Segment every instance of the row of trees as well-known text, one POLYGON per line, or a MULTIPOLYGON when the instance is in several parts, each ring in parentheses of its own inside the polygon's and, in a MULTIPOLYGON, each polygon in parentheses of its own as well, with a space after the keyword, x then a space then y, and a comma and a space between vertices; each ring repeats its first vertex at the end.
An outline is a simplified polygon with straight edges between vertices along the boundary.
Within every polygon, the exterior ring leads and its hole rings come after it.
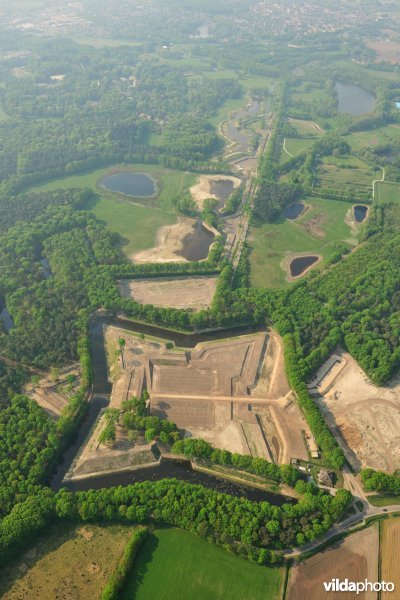
POLYGON ((342 517, 351 500, 351 493, 340 489, 334 497, 319 490, 314 486, 300 485, 303 495, 297 504, 285 504, 279 508, 266 502, 256 503, 248 500, 219 493, 203 487, 173 480, 163 480, 156 482, 146 482, 128 486, 76 493, 63 490, 54 495, 50 490, 42 490, 15 506, 9 515, 0 522, 0 559, 3 564, 23 548, 29 540, 52 521, 59 519, 74 521, 99 522, 145 523, 149 521, 180 527, 261 564, 278 562, 281 551, 318 538, 331 527, 333 523, 342 517))

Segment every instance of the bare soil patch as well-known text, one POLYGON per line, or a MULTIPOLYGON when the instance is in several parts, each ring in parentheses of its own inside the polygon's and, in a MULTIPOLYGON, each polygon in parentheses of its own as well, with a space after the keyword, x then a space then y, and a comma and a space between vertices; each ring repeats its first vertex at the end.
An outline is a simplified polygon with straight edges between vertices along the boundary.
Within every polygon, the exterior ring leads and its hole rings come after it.
POLYGON ((134 262, 139 263, 156 262, 154 263, 171 262, 188 262, 181 256, 177 254, 182 250, 184 238, 191 233, 196 222, 195 220, 185 217, 179 217, 178 224, 162 226, 157 233, 157 246, 134 254, 131 258, 134 262))
MULTIPOLYGON (((379 537, 377 525, 373 525, 367 529, 349 536, 331 548, 319 553, 300 564, 293 567, 290 574, 288 589, 287 600, 324 600, 337 597, 337 593, 325 591, 323 582, 328 582, 334 578, 341 580, 347 578, 351 581, 363 581, 367 579, 373 582, 378 581, 378 563, 379 537)), ((364 592, 356 596, 361 600, 377 600, 377 592, 364 592)), ((355 593, 343 594, 347 598, 355 597, 355 593)))
POLYGON ((118 283, 123 296, 132 298, 138 302, 144 304, 151 304, 156 306, 160 306, 180 308, 189 308, 199 310, 210 306, 214 295, 217 281, 217 277, 210 277, 205 276, 189 278, 182 277, 170 278, 159 278, 127 280, 122 280, 118 283))
POLYGON ((347 352, 339 351, 334 356, 339 358, 341 362, 337 364, 337 358, 332 363, 332 356, 320 369, 309 385, 311 391, 315 396, 329 426, 336 436, 348 459, 355 469, 365 467, 392 472, 400 467, 400 438, 398 433, 400 429, 400 379, 396 378, 383 387, 377 387, 371 382, 355 360, 347 352), (327 371, 321 382, 318 374, 327 371))
POLYGON ((319 214, 314 216, 314 217, 305 223, 301 223, 301 227, 304 229, 314 237, 320 239, 324 238, 326 234, 323 228, 327 220, 327 215, 323 214, 319 214))
POLYGON ((377 61, 385 61, 389 62, 393 64, 400 64, 400 43, 394 41, 388 40, 383 40, 373 41, 371 40, 367 42, 367 46, 372 49, 377 53, 377 61))
POLYGON ((207 198, 212 198, 219 199, 217 195, 213 194, 211 190, 211 183, 219 181, 231 181, 233 184, 235 190, 240 186, 241 182, 239 178, 231 176, 221 175, 200 175, 195 184, 195 185, 190 188, 190 192, 194 201, 195 201, 197 205, 200 210, 203 208, 204 202, 207 198))

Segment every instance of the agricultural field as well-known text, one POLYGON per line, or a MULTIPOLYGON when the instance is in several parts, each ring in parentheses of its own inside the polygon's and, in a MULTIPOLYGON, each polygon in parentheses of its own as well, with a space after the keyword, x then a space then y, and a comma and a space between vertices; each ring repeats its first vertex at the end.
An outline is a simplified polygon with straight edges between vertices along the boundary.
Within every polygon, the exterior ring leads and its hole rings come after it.
POLYGON ((386 39, 384 40, 370 40, 367 42, 367 46, 372 49, 376 52, 376 59, 379 61, 384 61, 389 62, 393 64, 400 64, 400 45, 398 42, 386 39))
POLYGON ((133 526, 111 525, 94 525, 90 524, 73 526, 60 523, 54 526, 48 532, 37 539, 34 546, 20 555, 6 567, 0 570, 0 595, 3 600, 42 599, 65 599, 98 598, 124 549, 129 538, 134 530, 133 526))
POLYGON ((284 287, 288 285, 287 275, 285 264, 287 257, 298 253, 315 252, 325 258, 329 256, 333 249, 334 242, 343 242, 350 247, 357 244, 357 229, 352 218, 352 204, 345 202, 306 197, 303 203, 311 207, 295 220, 287 220, 281 219, 274 223, 256 224, 251 227, 249 241, 251 248, 250 262, 251 266, 251 282, 254 287, 284 287))
MULTIPOLYGON (((337 595, 334 593, 330 594, 326 592, 323 586, 323 582, 329 582, 333 577, 343 580, 347 577, 354 581, 363 581, 367 579, 373 582, 378 581, 379 530, 377 526, 373 525, 367 529, 351 535, 335 544, 331 547, 294 566, 290 573, 286 600, 323 600, 337 595)), ((377 600, 377 593, 368 592, 356 596, 361 600, 377 600)))
POLYGON ((200 277, 163 278, 159 279, 155 278, 147 279, 121 280, 119 283, 122 295, 126 297, 130 297, 143 304, 150 304, 158 306, 192 309, 197 310, 210 307, 217 283, 217 277, 210 277, 204 276, 200 277))
POLYGON ((392 182, 388 182, 375 182, 375 199, 377 203, 400 203, 400 183, 392 182))
POLYGON ((323 158, 322 162, 319 166, 316 173, 316 187, 335 189, 342 191, 350 192, 355 195, 368 193, 372 194, 372 181, 381 176, 367 166, 365 163, 361 167, 362 161, 356 159, 356 163, 351 157, 348 162, 347 157, 340 157, 328 156, 323 158))
POLYGON ((158 531, 146 541, 140 552, 133 569, 121 594, 121 600, 150 600, 154 598, 161 600, 191 598, 191 600, 221 600, 227 598, 231 600, 266 600, 280 600, 284 577, 284 569, 262 567, 244 560, 210 544, 190 533, 174 529, 158 531))
MULTIPOLYGON (((400 567, 398 558, 400 547, 400 518, 391 518, 381 523, 380 548, 381 576, 381 580, 390 581, 395 584, 395 591, 400 589, 400 567)), ((393 593, 387 592, 381 592, 380 600, 388 600, 393 597, 393 593)))

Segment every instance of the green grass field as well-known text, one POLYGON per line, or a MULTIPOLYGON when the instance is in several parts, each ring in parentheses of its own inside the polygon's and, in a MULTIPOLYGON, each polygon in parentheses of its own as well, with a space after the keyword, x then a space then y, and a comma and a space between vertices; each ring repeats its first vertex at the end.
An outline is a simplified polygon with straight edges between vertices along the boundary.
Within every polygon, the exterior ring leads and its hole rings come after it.
POLYGON ((303 200, 312 207, 295 221, 284 220, 274 223, 268 223, 252 226, 250 230, 249 242, 252 249, 250 256, 251 274, 251 282, 254 287, 261 287, 280 288, 290 285, 286 279, 286 273, 283 266, 286 256, 293 253, 314 252, 325 257, 329 256, 332 251, 332 245, 336 242, 343 242, 350 247, 355 246, 358 241, 345 221, 347 213, 351 210, 351 203, 308 197, 303 200))
POLYGON ((286 152, 282 145, 281 158, 281 162, 284 163, 291 159, 293 157, 308 149, 316 142, 316 138, 285 138, 285 144, 286 152))
POLYGON ((189 598, 193 600, 280 600, 284 576, 284 569, 261 567, 240 558, 212 545, 192 534, 174 529, 157 531, 145 544, 141 550, 134 567, 120 596, 121 600, 172 600, 185 600, 189 598))
MULTIPOLYGON (((152 201, 157 207, 170 211, 174 210, 173 199, 187 192, 188 188, 195 182, 196 175, 192 173, 168 169, 157 165, 139 164, 129 164, 125 165, 119 165, 106 169, 100 169, 59 179, 52 180, 46 183, 30 187, 28 191, 39 190, 43 190, 47 191, 57 189, 83 188, 86 187, 109 197, 119 197, 125 199, 117 194, 109 193, 98 186, 98 181, 106 175, 121 172, 133 172, 148 173, 156 180, 159 193, 155 201, 152 201)), ((143 204, 147 205, 151 202, 144 198, 143 204)), ((136 198, 132 201, 138 202, 141 200, 136 198)))
POLYGON ((368 501, 374 506, 378 507, 382 507, 400 504, 400 496, 372 495, 368 497, 368 501))
POLYGON ((400 183, 392 182, 388 182, 375 182, 375 201, 378 203, 383 203, 387 202, 394 203, 400 203, 400 183))
POLYGON ((135 204, 118 194, 106 193, 98 187, 97 183, 110 169, 102 169, 51 181, 45 184, 30 188, 30 190, 42 190, 49 191, 57 189, 89 188, 99 193, 99 199, 95 202, 91 202, 84 208, 92 211, 97 218, 102 221, 113 231, 120 234, 124 252, 128 257, 138 251, 151 247, 155 244, 157 231, 161 226, 175 223, 177 219, 173 209, 172 198, 178 194, 184 193, 187 188, 195 181, 196 175, 167 169, 152 165, 130 165, 119 168, 123 170, 149 173, 156 179, 160 193, 155 205, 161 206, 163 210, 149 206, 135 204))
POLYGON ((315 136, 315 138, 325 135, 321 131, 316 128, 313 122, 308 120, 294 119, 290 119, 290 125, 296 129, 300 135, 315 136))

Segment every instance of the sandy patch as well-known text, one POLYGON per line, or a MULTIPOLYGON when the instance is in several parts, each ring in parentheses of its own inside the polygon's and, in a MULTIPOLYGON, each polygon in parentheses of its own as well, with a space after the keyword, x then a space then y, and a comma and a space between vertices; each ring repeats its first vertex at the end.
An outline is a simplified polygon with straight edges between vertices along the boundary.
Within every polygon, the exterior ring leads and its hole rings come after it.
POLYGON ((188 262, 184 257, 176 255, 182 250, 184 238, 191 233, 196 222, 195 219, 191 219, 186 217, 179 217, 177 224, 162 226, 157 233, 157 246, 134 254, 131 258, 134 262, 139 263, 156 262, 154 263, 171 262, 188 262))
POLYGON ((161 306, 188 309, 187 308, 199 310, 210 306, 214 295, 217 281, 217 277, 210 277, 205 276, 201 277, 185 278, 187 277, 142 279, 128 280, 122 280, 118 283, 123 296, 132 298, 142 304, 151 304, 157 306, 161 306))
MULTIPOLYGON (((301 223, 301 227, 314 237, 321 239, 325 237, 326 233, 323 228, 323 227, 327 221, 327 214, 317 214, 309 220, 303 223, 301 223)), ((303 215, 305 211, 300 214, 303 215)))
POLYGON ((356 470, 366 467, 392 472, 400 467, 400 379, 394 379, 386 387, 377 387, 371 382, 355 360, 348 353, 340 351, 329 358, 309 385, 329 426, 337 438, 349 461, 356 470))
POLYGON ((217 195, 211 192, 211 182, 228 181, 232 181, 235 190, 240 186, 241 182, 239 178, 231 176, 221 175, 201 175, 197 180, 196 184, 190 188, 190 192, 194 201, 195 201, 197 205, 200 210, 203 208, 204 202, 207 198, 219 199, 217 195))

